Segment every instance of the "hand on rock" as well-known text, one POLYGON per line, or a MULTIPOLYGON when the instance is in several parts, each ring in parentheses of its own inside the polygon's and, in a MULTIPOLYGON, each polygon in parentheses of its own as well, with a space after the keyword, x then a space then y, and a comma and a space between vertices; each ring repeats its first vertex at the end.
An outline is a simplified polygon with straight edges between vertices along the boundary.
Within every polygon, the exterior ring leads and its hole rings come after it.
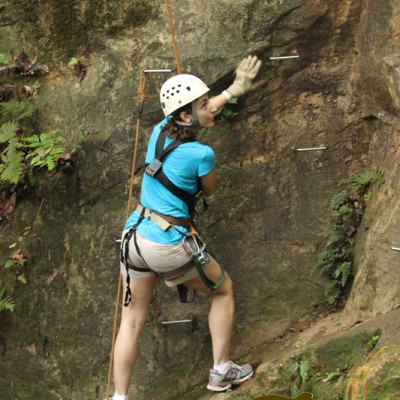
POLYGON ((258 59, 257 56, 253 56, 249 55, 239 63, 235 71, 236 78, 233 83, 227 90, 232 96, 237 98, 247 92, 251 87, 252 83, 258 72, 261 66, 261 60, 258 59))

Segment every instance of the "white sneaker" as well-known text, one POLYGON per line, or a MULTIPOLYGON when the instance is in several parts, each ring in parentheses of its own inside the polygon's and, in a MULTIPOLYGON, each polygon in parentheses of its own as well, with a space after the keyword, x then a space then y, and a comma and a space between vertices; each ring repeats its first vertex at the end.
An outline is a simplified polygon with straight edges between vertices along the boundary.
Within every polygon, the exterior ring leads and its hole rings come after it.
POLYGON ((250 379, 253 375, 253 367, 249 364, 245 364, 240 366, 230 361, 230 365, 225 373, 220 374, 216 369, 210 369, 209 382, 206 388, 213 391, 224 391, 230 389, 234 385, 239 385, 245 382, 250 379))

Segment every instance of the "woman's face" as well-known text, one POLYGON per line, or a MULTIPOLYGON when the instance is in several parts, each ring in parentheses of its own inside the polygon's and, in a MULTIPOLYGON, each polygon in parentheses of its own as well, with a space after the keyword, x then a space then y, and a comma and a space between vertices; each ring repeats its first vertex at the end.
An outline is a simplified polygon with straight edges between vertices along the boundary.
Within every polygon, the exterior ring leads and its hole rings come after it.
POLYGON ((201 126, 205 128, 209 128, 214 126, 214 122, 215 114, 218 109, 210 104, 208 92, 196 100, 194 102, 195 109, 197 114, 197 118, 201 126))

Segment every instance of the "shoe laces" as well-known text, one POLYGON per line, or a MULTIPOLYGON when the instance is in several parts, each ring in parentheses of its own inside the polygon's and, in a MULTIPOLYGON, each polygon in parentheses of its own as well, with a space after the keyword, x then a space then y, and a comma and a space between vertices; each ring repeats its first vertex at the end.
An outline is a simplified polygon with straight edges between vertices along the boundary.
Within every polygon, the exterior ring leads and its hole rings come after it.
POLYGON ((232 363, 232 364, 228 370, 227 373, 228 377, 229 375, 236 378, 238 376, 240 376, 240 374, 244 374, 243 369, 238 365, 234 363, 232 363))

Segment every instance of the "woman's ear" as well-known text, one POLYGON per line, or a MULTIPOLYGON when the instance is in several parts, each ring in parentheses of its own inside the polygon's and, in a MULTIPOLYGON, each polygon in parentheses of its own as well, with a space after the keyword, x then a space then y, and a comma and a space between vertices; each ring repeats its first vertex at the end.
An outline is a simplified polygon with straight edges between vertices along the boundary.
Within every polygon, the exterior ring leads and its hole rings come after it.
POLYGON ((183 111, 179 114, 182 121, 188 123, 192 121, 192 115, 186 112, 187 111, 183 111))

